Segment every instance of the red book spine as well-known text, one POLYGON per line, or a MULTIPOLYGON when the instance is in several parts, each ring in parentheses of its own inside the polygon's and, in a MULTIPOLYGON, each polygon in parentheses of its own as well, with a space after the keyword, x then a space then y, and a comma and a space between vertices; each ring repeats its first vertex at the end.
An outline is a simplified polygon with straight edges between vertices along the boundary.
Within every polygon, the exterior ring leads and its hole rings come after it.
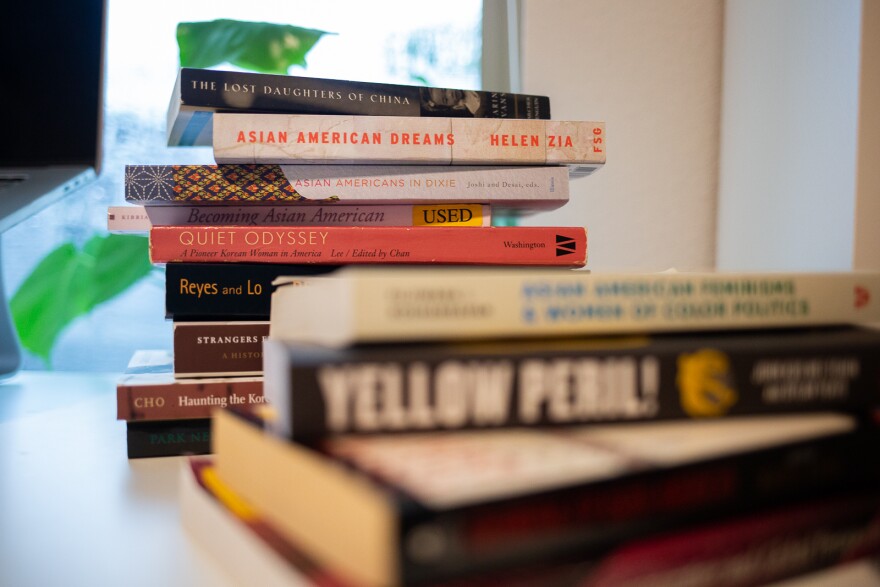
POLYGON ((232 377, 226 378, 157 381, 151 384, 145 380, 138 382, 135 378, 117 386, 117 419, 129 421, 194 419, 211 417, 213 409, 239 405, 260 405, 265 403, 262 377, 232 377))
POLYGON ((156 226, 150 230, 150 250, 152 263, 185 262, 242 262, 324 264, 427 264, 504 265, 583 267, 587 259, 587 235, 584 227, 495 227, 473 228, 375 227, 306 227, 156 226))

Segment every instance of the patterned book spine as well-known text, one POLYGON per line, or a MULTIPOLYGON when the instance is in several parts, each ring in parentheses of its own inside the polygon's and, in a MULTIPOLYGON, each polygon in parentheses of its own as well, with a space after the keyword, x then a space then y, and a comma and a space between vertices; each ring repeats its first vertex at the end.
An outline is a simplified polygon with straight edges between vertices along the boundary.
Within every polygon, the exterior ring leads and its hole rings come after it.
POLYGON ((605 123, 597 121, 558 121, 542 120, 379 117, 244 114, 215 114, 214 120, 213 156, 218 163, 266 163, 275 164, 304 163, 438 165, 604 165, 606 158, 605 123))
POLYGON ((581 227, 487 227, 483 228, 319 227, 297 229, 258 227, 152 227, 150 234, 150 254, 153 263, 185 262, 245 262, 323 264, 449 264, 583 267, 586 263, 587 249, 586 229, 581 227))
POLYGON ((321 204, 330 205, 483 203, 521 209, 553 209, 568 203, 570 174, 568 168, 557 166, 483 167, 446 168, 436 166, 250 165, 128 165, 125 171, 125 199, 132 204, 229 204, 233 205, 272 204, 321 204))
POLYGON ((234 321, 230 322, 175 322, 173 328, 174 362, 174 377, 237 376, 262 375, 262 344, 269 332, 269 323, 265 321, 234 321))
POLYGON ((183 68, 179 73, 169 106, 168 117, 168 146, 211 145, 211 116, 216 110, 312 114, 335 114, 395 116, 510 118, 550 119, 549 97, 528 94, 427 87, 253 73, 183 68))

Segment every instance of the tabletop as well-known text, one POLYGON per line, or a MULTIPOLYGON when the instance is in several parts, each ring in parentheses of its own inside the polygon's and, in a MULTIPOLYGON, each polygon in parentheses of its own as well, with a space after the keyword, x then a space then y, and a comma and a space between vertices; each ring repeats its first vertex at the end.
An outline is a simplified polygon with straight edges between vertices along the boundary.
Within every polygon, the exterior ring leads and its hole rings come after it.
POLYGON ((0 585, 17 587, 74 586, 224 586, 232 584, 183 530, 178 518, 177 491, 183 456, 128 460, 124 422, 116 420, 115 382, 120 374, 69 373, 24 371, 0 383, 0 585))
MULTIPOLYGON (((180 524, 177 491, 184 456, 128 460, 124 422, 116 420, 115 383, 120 374, 70 373, 24 371, 0 383, 0 584, 4 587, 102 587, 107 586, 228 587, 234 584, 189 535, 180 524)), ((875 564, 862 563, 781 583, 775 587, 880 587, 880 572, 875 564)))

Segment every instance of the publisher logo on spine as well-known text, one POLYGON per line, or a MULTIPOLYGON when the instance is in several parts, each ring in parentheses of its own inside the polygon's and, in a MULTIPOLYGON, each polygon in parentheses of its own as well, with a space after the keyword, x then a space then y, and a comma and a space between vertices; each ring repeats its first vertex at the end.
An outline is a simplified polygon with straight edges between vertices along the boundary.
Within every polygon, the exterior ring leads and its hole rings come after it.
POLYGON ((557 234, 556 237, 556 257, 572 254, 576 252, 576 243, 574 238, 557 234))
POLYGON ((856 286, 854 290, 854 304, 855 308, 859 309, 867 306, 870 302, 870 291, 866 287, 860 286, 856 286))

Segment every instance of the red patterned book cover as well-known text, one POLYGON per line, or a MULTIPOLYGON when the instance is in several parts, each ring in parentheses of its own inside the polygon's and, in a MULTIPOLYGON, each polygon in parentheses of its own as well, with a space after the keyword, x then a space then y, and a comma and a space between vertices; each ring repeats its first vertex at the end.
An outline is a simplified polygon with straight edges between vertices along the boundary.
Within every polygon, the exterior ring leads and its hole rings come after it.
POLYGON ((587 260, 587 235, 584 227, 484 227, 480 228, 370 227, 311 227, 294 228, 201 226, 197 227, 157 226, 150 230, 150 254, 153 263, 183 262, 248 262, 314 264, 442 264, 547 266, 583 267, 587 260))

